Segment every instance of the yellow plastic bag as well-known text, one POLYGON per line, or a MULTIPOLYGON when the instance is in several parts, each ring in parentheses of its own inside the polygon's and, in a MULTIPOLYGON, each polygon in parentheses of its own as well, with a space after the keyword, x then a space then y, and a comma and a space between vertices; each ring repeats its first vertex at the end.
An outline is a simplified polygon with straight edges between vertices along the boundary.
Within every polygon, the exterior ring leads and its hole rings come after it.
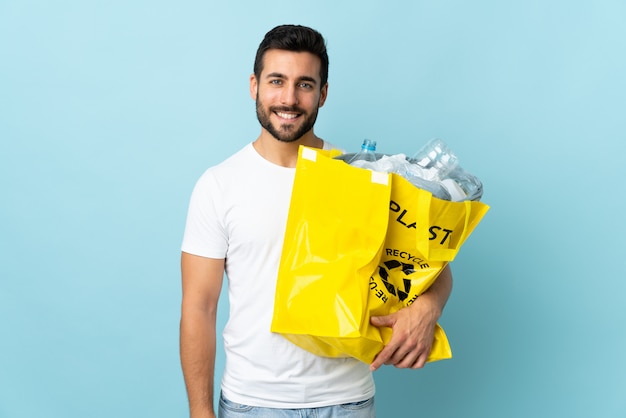
MULTIPOLYGON (((416 188, 400 176, 352 167, 340 160, 331 159, 328 152, 301 147, 298 160, 277 283, 273 318, 271 329, 301 347, 318 355, 332 357, 354 357, 369 364, 391 338, 391 328, 378 328, 370 324, 371 315, 386 315, 409 305, 432 284, 447 262, 452 260, 465 240, 489 208, 481 202, 450 202, 433 198, 429 192, 416 188)), ((451 358, 451 350, 443 329, 437 325, 429 361, 451 358)))

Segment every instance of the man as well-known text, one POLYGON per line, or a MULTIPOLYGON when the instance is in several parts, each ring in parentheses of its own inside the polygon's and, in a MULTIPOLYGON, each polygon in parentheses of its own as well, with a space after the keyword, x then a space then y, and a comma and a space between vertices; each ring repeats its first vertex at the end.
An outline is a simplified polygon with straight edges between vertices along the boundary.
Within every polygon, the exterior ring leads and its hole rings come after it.
POLYGON ((352 358, 333 359, 316 356, 292 344, 281 336, 270 332, 275 286, 299 145, 328 149, 332 146, 317 136, 313 129, 319 109, 326 101, 328 90, 328 58, 323 37, 311 28, 285 24, 269 31, 259 46, 250 83, 250 95, 256 102, 257 116, 262 128, 259 137, 222 163, 207 170, 199 180, 192 194, 183 244, 181 261, 183 292, 180 338, 181 359, 192 418, 214 417, 213 396, 217 306, 224 273, 228 276, 230 315, 223 333, 226 356, 226 364, 221 385, 219 417, 264 416, 308 416, 299 414, 313 413, 319 417, 374 417, 374 386, 372 371, 386 363, 403 368, 418 368, 423 366, 430 350, 435 324, 450 293, 452 276, 446 268, 432 287, 412 305, 392 315, 372 319, 373 325, 393 327, 393 338, 370 366, 352 358))

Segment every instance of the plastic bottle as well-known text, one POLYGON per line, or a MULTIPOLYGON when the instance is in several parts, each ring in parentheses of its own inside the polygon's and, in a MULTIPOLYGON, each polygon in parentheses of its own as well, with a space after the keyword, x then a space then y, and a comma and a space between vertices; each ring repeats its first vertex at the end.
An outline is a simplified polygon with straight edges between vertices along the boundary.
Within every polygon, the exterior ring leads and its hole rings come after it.
POLYGON ((450 200, 456 201, 469 200, 479 200, 482 195, 482 184, 477 178, 463 169, 460 165, 457 157, 443 140, 436 138, 430 141, 415 154, 410 160, 413 163, 424 169, 426 173, 424 176, 427 180, 438 182, 447 190, 450 196, 450 200))
POLYGON ((361 146, 361 151, 357 153, 349 160, 347 162, 351 165, 358 167, 366 167, 370 163, 374 163, 377 159, 376 152, 376 141, 365 139, 361 146))
POLYGON ((428 180, 435 180, 445 178, 447 174, 454 170, 458 165, 458 158, 452 151, 444 141, 438 138, 432 139, 419 150, 411 159, 414 163, 430 171, 433 178, 428 180))
POLYGON ((452 196, 452 200, 456 201, 467 200, 480 200, 483 192, 482 185, 479 179, 459 166, 449 173, 448 174, 446 179, 443 179, 441 183, 449 190, 453 188, 459 191, 461 193, 456 196, 452 196))

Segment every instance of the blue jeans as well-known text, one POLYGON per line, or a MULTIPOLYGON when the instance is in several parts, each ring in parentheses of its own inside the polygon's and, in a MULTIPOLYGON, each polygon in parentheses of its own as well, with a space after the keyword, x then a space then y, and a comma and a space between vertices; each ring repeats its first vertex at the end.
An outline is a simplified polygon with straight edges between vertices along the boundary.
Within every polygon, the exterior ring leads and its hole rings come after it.
POLYGON ((239 418, 246 417, 269 418, 375 418, 375 412, 374 397, 364 401, 337 405, 313 408, 293 409, 280 409, 248 406, 230 401, 220 394, 218 418, 239 418))

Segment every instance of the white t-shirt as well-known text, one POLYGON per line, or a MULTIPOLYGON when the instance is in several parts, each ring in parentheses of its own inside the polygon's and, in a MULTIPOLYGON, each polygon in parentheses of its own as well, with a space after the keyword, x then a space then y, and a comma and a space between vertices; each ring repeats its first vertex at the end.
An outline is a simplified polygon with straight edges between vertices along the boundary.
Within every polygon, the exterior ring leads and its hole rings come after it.
MULTIPOLYGON (((325 358, 309 353, 270 331, 277 275, 295 170, 273 164, 259 155, 252 145, 248 145, 220 164, 208 169, 197 182, 191 198, 182 249, 186 253, 212 258, 226 259, 225 267, 228 283, 230 314, 223 333, 226 361, 221 387, 224 394, 231 401, 254 406, 281 408, 303 408, 324 406, 364 400, 374 396, 374 381, 368 365, 351 358, 325 358)), ((325 149, 330 149, 329 144, 325 143, 325 149)))

